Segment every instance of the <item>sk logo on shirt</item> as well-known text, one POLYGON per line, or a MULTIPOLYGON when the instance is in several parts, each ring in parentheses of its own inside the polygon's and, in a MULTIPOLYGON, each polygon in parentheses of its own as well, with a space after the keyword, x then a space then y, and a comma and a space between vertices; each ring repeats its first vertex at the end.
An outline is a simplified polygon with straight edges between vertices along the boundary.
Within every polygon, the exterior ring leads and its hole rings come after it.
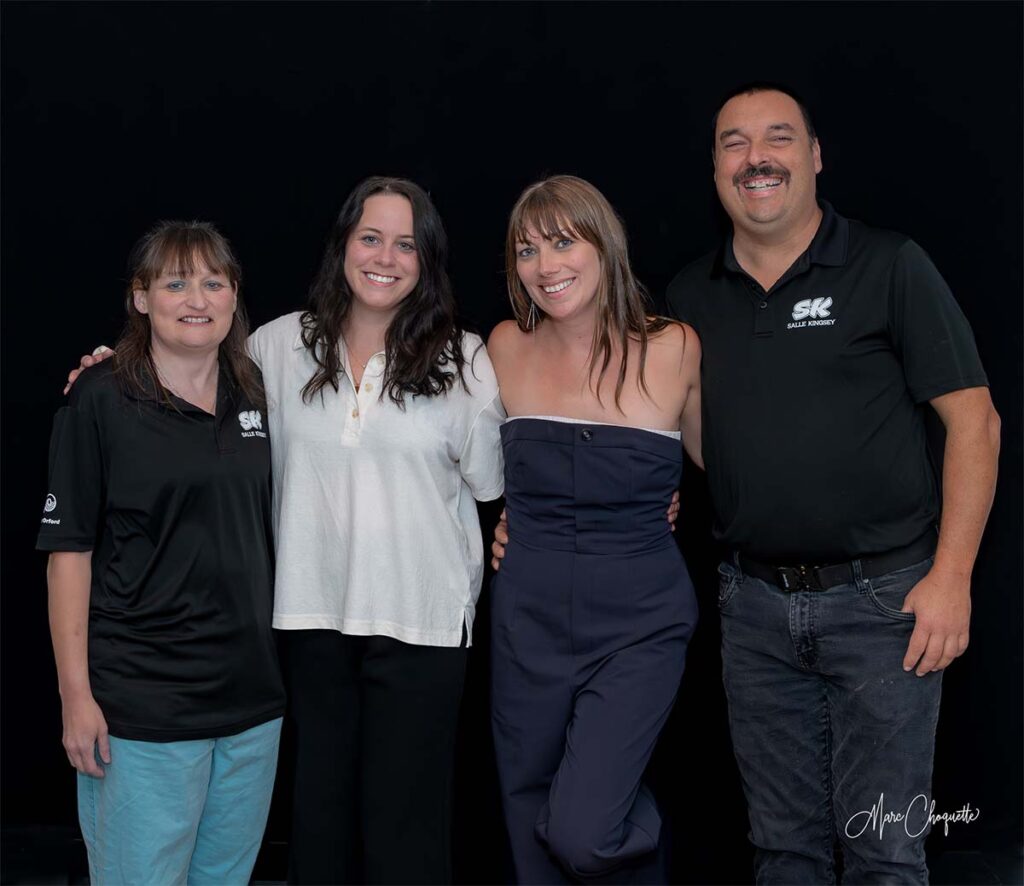
POLYGON ((824 319, 830 317, 830 309, 834 300, 830 297, 817 297, 819 298, 800 300, 794 306, 792 312, 792 319, 797 322, 787 323, 787 329, 803 328, 810 326, 831 326, 835 323, 835 319, 824 319))
POLYGON ((260 410, 250 410, 239 413, 238 417, 242 431, 242 438, 255 437, 259 437, 264 438, 268 435, 262 430, 262 418, 260 410))

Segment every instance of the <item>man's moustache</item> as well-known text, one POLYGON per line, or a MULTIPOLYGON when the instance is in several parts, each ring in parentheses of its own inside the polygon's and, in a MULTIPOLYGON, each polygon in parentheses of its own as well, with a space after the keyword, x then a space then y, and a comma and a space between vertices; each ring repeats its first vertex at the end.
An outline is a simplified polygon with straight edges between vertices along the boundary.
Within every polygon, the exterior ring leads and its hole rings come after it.
POLYGON ((789 172, 782 168, 770 165, 756 166, 752 166, 748 167, 735 175, 733 179, 733 184, 738 185, 743 181, 751 178, 772 176, 782 178, 784 182, 788 182, 790 178, 789 172))

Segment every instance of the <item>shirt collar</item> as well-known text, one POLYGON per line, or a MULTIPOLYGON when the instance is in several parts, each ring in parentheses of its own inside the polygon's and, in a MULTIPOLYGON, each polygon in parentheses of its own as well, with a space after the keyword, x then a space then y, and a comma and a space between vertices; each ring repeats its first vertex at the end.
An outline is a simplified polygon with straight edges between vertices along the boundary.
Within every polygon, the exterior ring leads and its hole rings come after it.
MULTIPOLYGON (((849 237, 849 221, 834 211, 831 204, 826 200, 818 199, 818 203, 823 213, 819 226, 806 252, 797 259, 795 263, 806 260, 808 264, 837 267, 845 265, 848 253, 849 237)), ((733 246, 733 234, 731 230, 716 255, 712 264, 711 277, 718 277, 727 272, 735 274, 745 274, 735 257, 733 246)))

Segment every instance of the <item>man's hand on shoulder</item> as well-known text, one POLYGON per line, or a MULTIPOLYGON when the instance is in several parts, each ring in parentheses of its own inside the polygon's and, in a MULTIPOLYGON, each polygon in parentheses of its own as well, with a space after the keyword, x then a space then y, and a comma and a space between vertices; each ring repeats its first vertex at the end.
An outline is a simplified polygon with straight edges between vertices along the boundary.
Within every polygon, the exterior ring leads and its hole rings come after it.
POLYGON ((944 669, 967 649, 969 638, 969 626, 971 609, 969 577, 933 569, 915 585, 904 599, 902 611, 915 613, 916 621, 903 663, 904 671, 914 669, 918 677, 944 669))

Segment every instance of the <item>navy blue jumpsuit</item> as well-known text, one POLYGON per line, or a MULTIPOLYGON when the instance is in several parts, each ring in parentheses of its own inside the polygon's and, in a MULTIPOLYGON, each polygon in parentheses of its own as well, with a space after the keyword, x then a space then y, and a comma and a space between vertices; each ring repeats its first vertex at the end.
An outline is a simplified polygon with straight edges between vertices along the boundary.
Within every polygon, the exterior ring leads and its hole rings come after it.
POLYGON ((520 418, 507 421, 501 430, 506 466, 506 504, 510 541, 492 588, 492 719, 501 791, 518 883, 558 883, 603 876, 617 870, 624 881, 650 860, 657 846, 661 821, 652 796, 640 780, 674 702, 698 612, 692 584, 667 522, 666 511, 680 477, 682 453, 678 439, 642 429, 541 418, 520 418))

